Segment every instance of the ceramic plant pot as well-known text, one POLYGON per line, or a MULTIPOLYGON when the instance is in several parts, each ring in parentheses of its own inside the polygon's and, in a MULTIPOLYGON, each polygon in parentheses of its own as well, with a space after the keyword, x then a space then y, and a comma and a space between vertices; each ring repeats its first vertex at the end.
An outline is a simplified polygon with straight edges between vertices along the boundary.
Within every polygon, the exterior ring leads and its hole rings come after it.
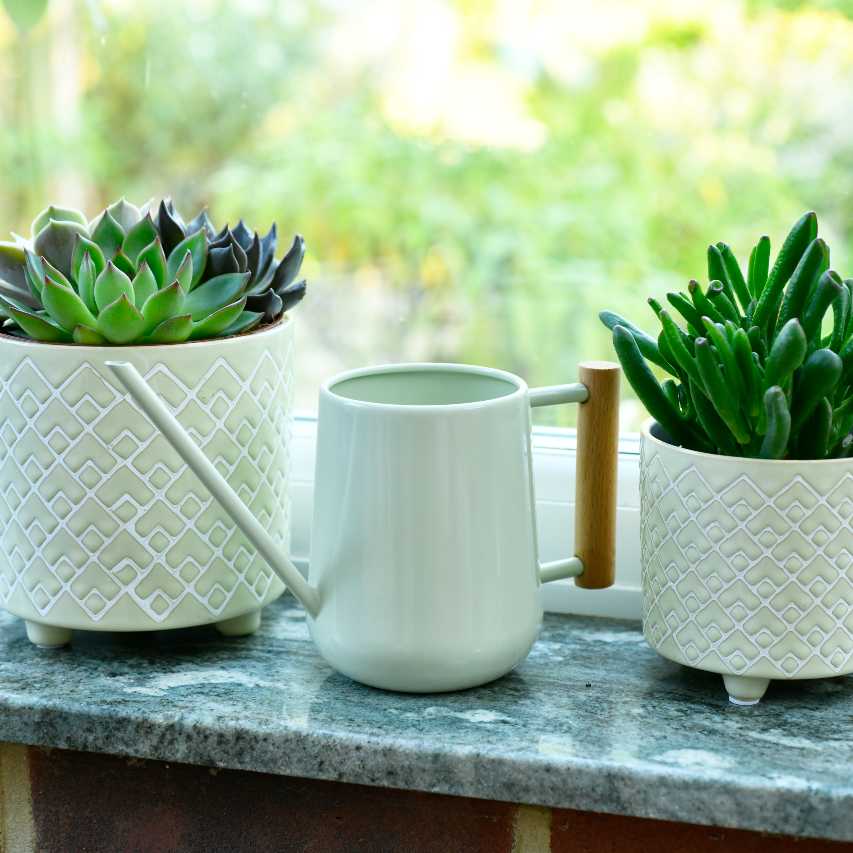
POLYGON ((664 657, 695 668, 722 674, 732 703, 757 704, 772 679, 798 679, 836 676, 853 672, 853 460, 777 461, 724 457, 685 450, 663 441, 656 423, 643 431, 641 459, 641 535, 644 632, 647 641, 664 657))
POLYGON ((97 347, 45 344, 0 335, 0 606, 26 620, 30 639, 40 645, 61 645, 69 641, 71 629, 133 631, 175 628, 214 623, 226 634, 251 633, 260 624, 260 608, 283 593, 284 586, 119 384, 105 362, 118 358, 133 363, 159 393, 175 416, 285 551, 289 545, 288 439, 292 376, 292 321, 286 320, 270 328, 243 337, 166 346, 97 347))

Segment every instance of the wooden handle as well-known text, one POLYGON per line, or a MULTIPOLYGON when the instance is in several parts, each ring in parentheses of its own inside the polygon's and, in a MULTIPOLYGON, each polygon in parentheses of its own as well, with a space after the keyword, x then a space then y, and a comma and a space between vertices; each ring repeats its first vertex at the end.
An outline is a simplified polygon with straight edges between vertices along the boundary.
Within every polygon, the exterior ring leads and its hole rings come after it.
POLYGON ((591 361, 579 364, 579 379, 589 390, 589 399, 580 405, 577 432, 575 541, 575 552, 584 564, 583 573, 575 579, 576 586, 588 589, 599 589, 611 586, 615 578, 615 546, 618 446, 619 427, 618 418, 620 371, 618 364, 601 361, 591 361))

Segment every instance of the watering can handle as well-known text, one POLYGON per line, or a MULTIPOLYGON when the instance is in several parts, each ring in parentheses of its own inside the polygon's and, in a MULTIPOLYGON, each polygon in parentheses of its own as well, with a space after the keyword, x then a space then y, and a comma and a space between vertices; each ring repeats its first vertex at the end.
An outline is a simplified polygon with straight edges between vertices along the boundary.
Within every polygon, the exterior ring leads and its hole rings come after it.
POLYGON ((591 361, 579 364, 579 384, 531 389, 529 393, 530 405, 534 407, 573 402, 580 403, 577 433, 574 557, 540 565, 540 579, 544 582, 573 576, 577 586, 587 589, 602 589, 613 585, 615 578, 616 501, 618 450, 618 414, 620 367, 613 362, 591 361))
POLYGON ((316 616, 320 608, 319 592, 309 585, 278 543, 274 541, 197 445, 187 434, 164 404, 132 364, 127 362, 107 361, 107 365, 139 406, 174 448, 178 454, 226 511, 251 543, 302 604, 310 615, 316 616))

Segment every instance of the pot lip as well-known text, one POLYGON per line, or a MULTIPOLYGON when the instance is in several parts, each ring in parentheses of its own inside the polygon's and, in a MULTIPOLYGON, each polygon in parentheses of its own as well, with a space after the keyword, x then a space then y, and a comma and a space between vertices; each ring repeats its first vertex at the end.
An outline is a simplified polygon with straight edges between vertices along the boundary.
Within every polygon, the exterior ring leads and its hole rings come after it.
POLYGON ((320 396, 346 407, 404 414, 475 411, 490 407, 511 404, 528 393, 527 383, 519 376, 504 370, 474 364, 433 362, 404 362, 374 365, 345 371, 329 378, 320 386, 320 396), (430 372, 430 371, 471 374, 502 380, 513 386, 513 390, 505 395, 467 402, 440 404, 420 404, 388 403, 360 400, 344 396, 334 389, 349 379, 398 373, 430 372))
POLYGON ((651 431, 654 426, 659 426, 658 422, 651 418, 642 423, 641 434, 643 439, 659 447, 668 449, 683 454, 707 460, 718 460, 745 465, 762 466, 789 467, 806 465, 810 466, 843 465, 848 464, 853 466, 853 457, 845 459, 830 458, 826 459, 767 459, 751 457, 741 457, 719 454, 714 454, 692 450, 664 441, 653 434, 651 431))
POLYGON ((7 344, 37 349, 43 352, 72 352, 82 354, 114 354, 118 359, 122 353, 134 352, 159 353, 179 351, 187 347, 200 348, 214 346, 230 345, 237 341, 251 339, 255 340, 281 331, 293 325, 293 321, 289 314, 284 314, 279 320, 247 333, 221 338, 215 338, 168 344, 155 344, 143 345, 139 344, 121 345, 84 345, 46 342, 12 336, 0 332, 0 345, 7 344))

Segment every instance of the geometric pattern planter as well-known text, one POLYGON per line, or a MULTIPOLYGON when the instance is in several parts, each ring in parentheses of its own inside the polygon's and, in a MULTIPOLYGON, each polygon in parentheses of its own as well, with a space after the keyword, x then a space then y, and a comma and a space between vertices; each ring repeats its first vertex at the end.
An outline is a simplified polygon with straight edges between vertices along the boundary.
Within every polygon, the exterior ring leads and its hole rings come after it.
POLYGON ((816 678, 846 674, 853 671, 853 460, 775 461, 722 457, 685 450, 659 440, 653 428, 644 430, 641 449, 641 541, 644 633, 650 645, 665 657, 696 668, 723 674, 732 701, 751 704, 760 699, 770 679, 816 678))
POLYGON ((246 633, 257 627, 261 607, 283 593, 283 585, 119 385, 104 362, 117 358, 135 363, 208 457, 284 549, 289 546, 289 433, 292 390, 292 321, 287 320, 271 328, 237 338, 151 347, 95 347, 48 345, 0 335, 0 605, 27 620, 32 640, 49 646, 67 642, 71 629, 137 631, 216 623, 227 633, 246 633))

